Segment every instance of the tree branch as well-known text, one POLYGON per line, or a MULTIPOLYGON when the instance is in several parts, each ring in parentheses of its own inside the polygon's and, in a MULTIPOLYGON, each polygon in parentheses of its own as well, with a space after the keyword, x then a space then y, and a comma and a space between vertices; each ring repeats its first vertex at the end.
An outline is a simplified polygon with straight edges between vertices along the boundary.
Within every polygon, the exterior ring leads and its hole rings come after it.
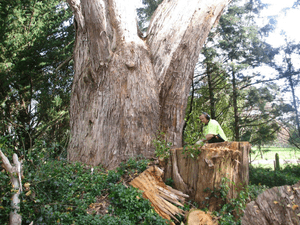
POLYGON ((0 149, 0 156, 1 156, 4 167, 9 174, 10 176, 12 185, 15 192, 13 192, 11 206, 12 206, 12 210, 10 214, 10 225, 21 225, 22 223, 22 216, 19 214, 20 210, 20 201, 19 196, 22 191, 22 184, 21 180, 22 172, 22 162, 19 161, 18 158, 17 154, 13 153, 13 160, 14 166, 12 166, 7 158, 0 149), (17 177, 15 177, 15 174, 17 174, 17 177))

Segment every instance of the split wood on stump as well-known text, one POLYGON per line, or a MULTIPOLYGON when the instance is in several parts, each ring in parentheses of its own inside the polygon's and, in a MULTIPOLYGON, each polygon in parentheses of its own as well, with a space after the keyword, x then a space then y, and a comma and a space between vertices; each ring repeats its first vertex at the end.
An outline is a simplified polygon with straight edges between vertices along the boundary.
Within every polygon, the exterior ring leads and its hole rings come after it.
POLYGON ((175 206, 175 204, 182 207, 185 200, 189 196, 165 184, 162 179, 163 171, 159 168, 155 166, 151 166, 137 177, 129 183, 131 185, 143 191, 143 197, 148 199, 155 210, 160 216, 171 221, 171 217, 178 222, 178 221, 175 215, 184 215, 185 213, 183 210, 175 206))
MULTIPOLYGON (((222 199, 217 197, 212 196, 212 191, 219 190, 222 184, 226 184, 228 188, 227 199, 236 198, 239 191, 248 184, 249 176, 248 156, 251 146, 248 142, 226 142, 222 143, 207 144, 198 149, 199 152, 197 157, 192 158, 191 154, 188 150, 181 148, 171 149, 171 155, 166 165, 164 180, 172 178, 174 182, 175 188, 189 195, 191 199, 198 203, 200 207, 209 206, 209 210, 213 211, 218 209, 220 203, 222 203, 222 199)), ((196 147, 195 145, 190 148, 195 148, 193 151, 197 152, 196 147)))

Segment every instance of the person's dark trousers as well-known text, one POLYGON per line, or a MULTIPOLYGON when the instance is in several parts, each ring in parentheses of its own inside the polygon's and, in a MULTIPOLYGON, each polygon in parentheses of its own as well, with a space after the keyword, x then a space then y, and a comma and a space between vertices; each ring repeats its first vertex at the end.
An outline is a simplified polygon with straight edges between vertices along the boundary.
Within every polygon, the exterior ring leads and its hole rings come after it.
POLYGON ((213 143, 224 142, 225 140, 218 134, 219 135, 214 135, 213 138, 212 138, 207 142, 209 143, 213 143))

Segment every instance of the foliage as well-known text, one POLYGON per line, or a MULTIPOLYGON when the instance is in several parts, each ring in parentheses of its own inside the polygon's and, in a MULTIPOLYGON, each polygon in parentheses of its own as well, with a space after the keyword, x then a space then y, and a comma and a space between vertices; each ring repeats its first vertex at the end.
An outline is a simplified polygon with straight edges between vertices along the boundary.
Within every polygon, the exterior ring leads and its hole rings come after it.
POLYGON ((200 155, 201 151, 199 148, 202 146, 199 145, 187 145, 183 147, 182 155, 183 154, 184 154, 193 159, 198 159, 196 158, 200 155))
POLYGON ((148 24, 151 17, 154 12, 160 3, 162 3, 162 0, 144 0, 141 2, 145 5, 142 7, 137 9, 137 14, 139 19, 138 24, 140 28, 143 32, 147 30, 148 24))
POLYGON ((129 175, 136 175, 146 170, 149 164, 149 160, 144 158, 143 156, 136 156, 138 157, 134 157, 127 160, 127 162, 121 162, 119 167, 117 169, 118 173, 122 175, 124 175, 124 173, 127 173, 129 175))
POLYGON ((171 178, 167 178, 165 182, 165 184, 172 187, 173 189, 174 187, 174 180, 171 178))
MULTIPOLYGON (((156 214, 149 201, 142 198, 142 193, 135 188, 131 187, 126 188, 123 184, 116 184, 114 185, 110 183, 110 195, 109 195, 112 204, 109 210, 110 213, 118 217, 123 220, 128 221, 128 224, 162 224, 162 225, 166 223, 166 221, 156 214)), ((124 224, 124 222, 121 223, 124 224)))
POLYGON ((73 69, 71 64, 66 63, 62 64, 66 59, 71 58, 74 38, 74 30, 72 24, 72 12, 63 1, 59 0, 43 1, 23 1, 18 0, 14 1, 5 1, 0 4, 1 15, 0 16, 0 28, 1 32, 0 43, 0 106, 1 110, 0 117, 0 134, 10 139, 8 143, 14 145, 14 151, 20 155, 26 155, 28 151, 36 145, 45 148, 52 146, 56 155, 61 154, 65 146, 68 142, 68 135, 66 135, 69 126, 68 110, 70 90, 71 86, 73 69))
MULTIPOLYGON (((23 182, 25 191, 21 194, 21 211, 24 225, 33 222, 35 224, 91 224, 128 224, 132 225, 137 224, 164 224, 166 223, 154 210, 147 199, 142 198, 142 193, 133 187, 126 187, 120 183, 123 175, 127 175, 132 170, 140 172, 147 167, 149 161, 141 158, 132 158, 128 162, 124 162, 116 171, 105 171, 101 166, 92 168, 83 164, 77 163, 72 164, 68 163, 64 160, 58 161, 49 160, 42 163, 37 166, 25 162, 24 169, 24 175, 23 182), (101 215, 93 211, 95 202, 99 196, 108 196, 107 201, 111 203, 108 209, 108 214, 101 215)), ((0 224, 8 224, 8 216, 10 208, 11 189, 9 179, 5 171, 3 169, 0 173, 0 191, 1 195, 0 220, 0 224)))
POLYGON ((300 168, 297 164, 297 166, 289 166, 291 165, 287 166, 283 169, 274 171, 270 168, 266 168, 258 167, 256 168, 252 166, 249 167, 249 179, 251 183, 251 184, 260 185, 265 185, 269 187, 288 185, 292 185, 298 182, 300 178, 300 168))
POLYGON ((155 153, 156 157, 166 159, 170 156, 170 149, 172 145, 172 143, 171 142, 167 142, 165 135, 165 133, 161 132, 160 131, 157 135, 156 139, 153 140, 153 144, 155 148, 155 153))
POLYGON ((9 214, 11 210, 10 206, 11 202, 11 191, 10 180, 9 176, 5 171, 4 169, 1 169, 0 174, 0 216, 0 223, 2 224, 6 224, 9 219, 9 214))
POLYGON ((249 185, 243 189, 239 192, 237 197, 233 199, 227 199, 227 196, 229 189, 228 183, 231 181, 224 177, 222 180, 220 187, 213 190, 206 190, 210 192, 209 199, 213 197, 222 200, 220 205, 221 209, 212 213, 219 218, 219 225, 236 225, 241 224, 240 220, 242 216, 247 203, 253 200, 261 193, 267 189, 267 186, 255 185, 249 185))
MULTIPOLYGON (((198 101, 192 101, 194 102, 189 102, 189 104, 193 104, 193 111, 189 113, 190 114, 186 116, 190 118, 189 119, 185 118, 185 127, 183 135, 183 140, 184 145, 192 145, 196 143, 201 137, 203 126, 199 118, 199 115, 200 117, 202 111, 198 105, 198 101)), ((190 106, 186 107, 189 108, 189 107, 190 106)))

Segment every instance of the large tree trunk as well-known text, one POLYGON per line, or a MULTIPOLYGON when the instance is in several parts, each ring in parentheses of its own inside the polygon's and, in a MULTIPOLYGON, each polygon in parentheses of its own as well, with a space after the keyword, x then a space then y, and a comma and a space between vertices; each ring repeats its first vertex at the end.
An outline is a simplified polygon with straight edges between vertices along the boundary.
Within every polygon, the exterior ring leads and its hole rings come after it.
POLYGON ((73 161, 79 161, 93 165, 101 164, 108 168, 116 167, 120 161, 125 160, 135 155, 141 154, 147 157, 152 157, 154 153, 152 142, 158 129, 165 132, 168 138, 175 146, 180 147, 187 99, 195 65, 202 46, 211 28, 220 16, 224 7, 228 4, 228 0, 180 0, 164 1, 155 12, 149 27, 147 36, 144 41, 138 36, 135 9, 125 0, 67 0, 75 13, 76 41, 74 53, 75 72, 72 91, 70 111, 71 139, 68 151, 68 160, 73 161))

